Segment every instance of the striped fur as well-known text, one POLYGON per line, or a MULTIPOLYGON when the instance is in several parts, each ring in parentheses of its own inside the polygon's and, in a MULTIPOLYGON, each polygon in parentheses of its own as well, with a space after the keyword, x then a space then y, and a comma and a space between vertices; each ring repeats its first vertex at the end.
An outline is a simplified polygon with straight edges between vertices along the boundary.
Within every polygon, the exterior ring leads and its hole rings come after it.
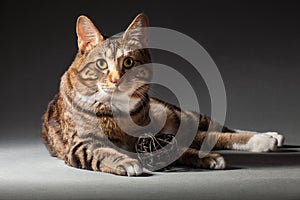
MULTIPOLYGON (((142 173, 142 166, 139 160, 119 151, 116 147, 132 152, 136 151, 135 146, 138 137, 127 134, 119 128, 113 116, 113 109, 118 110, 121 117, 124 109, 121 99, 118 105, 111 103, 112 91, 118 88, 121 94, 131 91, 139 80, 134 79, 121 82, 120 78, 129 70, 142 64, 151 63, 151 59, 148 50, 144 48, 147 42, 147 34, 144 29, 139 31, 138 27, 148 27, 148 19, 144 14, 140 14, 133 21, 122 36, 111 39, 105 39, 89 19, 83 15, 79 17, 77 23, 78 46, 79 50, 73 62, 61 79, 59 91, 48 105, 43 117, 43 121, 41 137, 51 155, 61 159, 71 166, 84 169, 111 173, 119 175, 138 175, 142 173)), ((209 125, 213 124, 222 132, 215 146, 216 149, 237 149, 261 151, 275 150, 277 141, 282 140, 275 134, 261 137, 252 132, 248 132, 241 134, 237 131, 222 127, 205 115, 201 115, 188 111, 183 111, 175 106, 148 96, 148 85, 146 84, 133 92, 129 109, 131 118, 137 125, 144 126, 150 123, 149 112, 155 113, 155 120, 160 121, 163 112, 167 112, 167 119, 160 133, 170 133, 175 135, 180 124, 189 124, 199 119, 198 132, 190 146, 186 148, 185 153, 178 159, 177 163, 198 167, 213 169, 223 169, 225 165, 224 159, 218 154, 209 154, 200 160, 198 155, 209 125), (256 149, 255 142, 260 142, 261 147, 256 149)), ((151 79, 151 71, 144 70, 139 75, 144 79, 151 79)))

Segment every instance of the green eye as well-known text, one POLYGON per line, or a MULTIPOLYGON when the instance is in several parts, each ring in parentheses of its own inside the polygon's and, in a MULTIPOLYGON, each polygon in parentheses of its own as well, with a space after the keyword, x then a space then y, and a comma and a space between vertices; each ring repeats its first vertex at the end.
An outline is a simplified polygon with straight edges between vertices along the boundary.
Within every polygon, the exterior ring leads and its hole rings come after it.
POLYGON ((103 59, 98 59, 96 62, 97 67, 101 69, 102 70, 104 70, 108 68, 107 62, 103 59))
POLYGON ((134 64, 134 60, 130 57, 128 57, 124 59, 123 64, 123 65, 125 68, 129 68, 133 67, 134 64))

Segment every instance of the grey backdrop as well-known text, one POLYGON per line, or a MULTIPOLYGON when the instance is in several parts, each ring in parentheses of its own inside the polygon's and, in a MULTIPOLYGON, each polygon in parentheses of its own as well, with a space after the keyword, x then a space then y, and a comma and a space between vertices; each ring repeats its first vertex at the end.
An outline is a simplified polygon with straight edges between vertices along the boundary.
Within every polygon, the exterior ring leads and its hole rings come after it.
MULTIPOLYGON (((143 1, 139 0, 115 1, 52 1, 1 1, 1 24, 0 38, 1 44, 1 74, 0 85, 1 89, 0 142, 0 199, 150 199, 279 199, 299 199, 299 189, 300 181, 299 174, 300 158, 299 150, 300 138, 299 133, 300 67, 299 48, 300 44, 299 7, 296 1, 196 1, 182 0, 178 2, 170 1, 143 1), (87 14, 105 35, 111 35, 123 31, 136 14, 143 11, 148 15, 152 26, 169 28, 185 33, 200 43, 209 53, 219 68, 225 84, 228 102, 226 124, 231 127, 261 131, 276 130, 285 134, 288 146, 275 153, 254 153, 230 151, 222 152, 228 165, 226 170, 213 171, 197 169, 175 169, 168 172, 156 172, 147 176, 126 178, 102 173, 76 169, 66 166, 63 161, 50 157, 39 138, 42 114, 47 104, 57 91, 60 77, 70 64, 77 50, 75 28, 76 18, 81 14, 87 14)), ((152 50, 154 61, 174 67, 187 76, 198 94, 201 111, 210 114, 210 101, 207 89, 201 77, 195 73, 186 61, 173 54, 164 51, 152 50)))
MULTIPOLYGON (((196 40, 206 49, 218 66, 225 84, 228 100, 228 108, 226 124, 232 127, 262 131, 271 129, 285 133, 288 143, 300 143, 299 129, 300 101, 299 56, 300 35, 299 22, 300 16, 298 4, 294 1, 281 2, 267 1, 200 1, 196 3, 185 0, 177 3, 172 1, 74 1, 67 2, 61 1, 2 1, 1 6, 1 85, 1 114, 0 118, 1 138, 16 140, 38 138, 41 121, 40 119, 47 103, 57 91, 60 77, 70 64, 77 50, 75 28, 76 18, 81 14, 86 14, 91 18, 104 34, 111 35, 123 31, 137 13, 144 12, 148 15, 152 26, 164 27, 176 30, 186 34, 196 40)), ((205 85, 200 78, 194 75, 190 75, 190 79, 200 97, 201 110, 209 115, 210 109, 209 98, 205 85)), ((185 64, 185 61, 165 52, 153 51, 154 61, 174 66, 185 64)), ((191 68, 187 67, 185 72, 189 74, 191 68)))

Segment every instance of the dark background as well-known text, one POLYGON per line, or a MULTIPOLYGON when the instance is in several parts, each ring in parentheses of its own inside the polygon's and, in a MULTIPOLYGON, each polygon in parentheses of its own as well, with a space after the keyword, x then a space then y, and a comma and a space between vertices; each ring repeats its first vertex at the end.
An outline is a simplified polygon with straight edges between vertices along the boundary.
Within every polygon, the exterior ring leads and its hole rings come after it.
MULTIPOLYGON (((209 53, 217 65, 223 78, 226 89, 228 102, 226 123, 231 127, 261 131, 274 130, 284 133, 289 144, 300 144, 299 128, 300 102, 300 67, 299 49, 300 43, 300 17, 299 6, 296 1, 185 1, 142 1, 138 0, 118 1, 51 1, 1 1, 1 77, 0 81, 1 92, 0 139, 20 140, 38 138, 41 122, 41 117, 47 103, 57 91, 60 77, 71 63, 77 50, 77 40, 75 32, 75 25, 77 17, 81 14, 88 15, 105 35, 112 35, 124 30, 134 17, 140 12, 144 12, 149 16, 151 26, 170 28, 181 32, 191 37, 200 43, 209 53)), ((157 52, 153 53, 154 60, 161 63, 178 65, 184 62, 180 60, 176 61, 174 54, 163 56, 157 52)), ((208 93, 203 83, 199 80, 198 94, 203 97, 200 102, 207 107, 200 107, 203 112, 209 113, 208 93)), ((198 80, 190 79, 194 84, 198 80)))

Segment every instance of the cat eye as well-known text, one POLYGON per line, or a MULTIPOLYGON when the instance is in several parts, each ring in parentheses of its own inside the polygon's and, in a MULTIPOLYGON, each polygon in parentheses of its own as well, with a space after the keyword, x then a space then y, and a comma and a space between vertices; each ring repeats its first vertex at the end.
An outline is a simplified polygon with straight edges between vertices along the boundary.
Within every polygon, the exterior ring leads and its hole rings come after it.
POLYGON ((98 59, 96 62, 97 67, 101 69, 102 70, 104 70, 108 68, 107 62, 103 59, 98 59))
POLYGON ((133 58, 129 57, 128 57, 126 58, 125 58, 123 62, 123 66, 126 68, 130 68, 133 67, 134 63, 134 62, 133 58))

